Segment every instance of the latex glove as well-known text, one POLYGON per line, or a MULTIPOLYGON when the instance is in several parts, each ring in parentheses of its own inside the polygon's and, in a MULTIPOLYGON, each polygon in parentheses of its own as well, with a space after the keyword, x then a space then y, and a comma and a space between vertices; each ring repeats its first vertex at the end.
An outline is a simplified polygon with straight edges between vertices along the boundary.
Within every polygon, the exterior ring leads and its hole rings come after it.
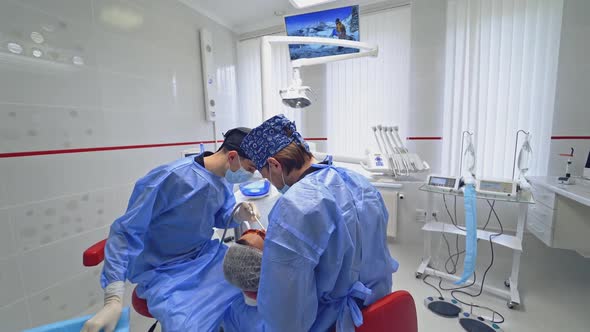
POLYGON ((85 323, 81 331, 82 332, 98 332, 102 331, 107 332, 114 332, 122 312, 122 295, 124 292, 124 283, 120 281, 110 284, 105 290, 105 294, 104 307, 94 316, 85 323))
POLYGON ((251 223, 256 221, 260 218, 260 214, 255 204, 251 202, 241 202, 240 206, 234 215, 234 219, 240 222, 247 221, 251 223))

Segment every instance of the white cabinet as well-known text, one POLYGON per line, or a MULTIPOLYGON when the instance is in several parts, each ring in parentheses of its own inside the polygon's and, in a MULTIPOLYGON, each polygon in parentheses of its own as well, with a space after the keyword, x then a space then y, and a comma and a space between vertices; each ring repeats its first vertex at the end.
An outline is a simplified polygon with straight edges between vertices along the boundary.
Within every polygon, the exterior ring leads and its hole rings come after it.
POLYGON ((527 214, 527 229, 548 246, 556 248, 575 250, 579 253, 586 257, 590 256, 590 207, 582 203, 584 200, 574 200, 578 196, 573 196, 569 193, 577 190, 582 191, 583 187, 567 186, 555 184, 548 182, 550 178, 537 178, 533 177, 531 180, 532 184, 532 191, 536 204, 529 206, 527 214), (548 190, 552 188, 555 190, 548 190))
POLYGON ((539 186, 532 185, 532 191, 536 202, 537 203, 528 207, 527 218, 527 229, 548 246, 552 247, 553 243, 555 207, 555 193, 549 191, 539 186))
POLYGON ((555 209, 555 203, 556 193, 552 191, 548 190, 542 186, 534 184, 532 186, 532 191, 536 202, 541 204, 549 208, 550 209, 555 209))
MULTIPOLYGON (((553 247, 553 227, 547 225, 547 219, 543 220, 538 215, 531 213, 531 206, 529 209, 527 220, 527 229, 548 246, 553 247)), ((551 220, 552 222, 553 215, 551 215, 551 220)))

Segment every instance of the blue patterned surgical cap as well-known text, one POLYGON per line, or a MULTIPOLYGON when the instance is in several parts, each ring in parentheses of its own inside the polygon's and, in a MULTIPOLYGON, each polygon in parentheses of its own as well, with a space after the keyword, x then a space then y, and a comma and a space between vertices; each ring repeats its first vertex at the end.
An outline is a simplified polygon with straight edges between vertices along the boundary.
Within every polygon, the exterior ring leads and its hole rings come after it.
POLYGON ((304 147, 306 151, 309 151, 309 147, 300 134, 296 129, 295 123, 290 120, 281 114, 268 119, 259 126, 251 130, 249 134, 244 138, 241 144, 241 148, 255 165, 259 169, 266 165, 268 158, 273 156, 293 142, 295 142, 299 145, 304 147), (291 137, 287 136, 286 129, 292 132, 291 137))

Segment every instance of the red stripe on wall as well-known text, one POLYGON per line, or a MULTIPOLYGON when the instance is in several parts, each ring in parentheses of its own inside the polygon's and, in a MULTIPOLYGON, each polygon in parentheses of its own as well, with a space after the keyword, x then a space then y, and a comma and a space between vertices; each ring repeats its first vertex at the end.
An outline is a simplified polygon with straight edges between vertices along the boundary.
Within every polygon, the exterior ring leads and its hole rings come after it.
MULTIPOLYGON (((204 144, 211 144, 216 142, 211 140, 209 141, 181 142, 172 143, 154 144, 138 145, 116 146, 101 147, 85 148, 71 149, 53 150, 31 151, 20 152, 4 153, 0 154, 0 158, 24 157, 33 156, 63 154, 77 153, 96 152, 106 151, 123 150, 136 149, 153 148, 175 146, 193 145, 204 144)), ((217 142, 223 142, 222 140, 217 142)))
POLYGON ((415 137, 409 137, 405 138, 408 140, 442 140, 442 137, 432 137, 422 136, 419 136, 415 137))
MULTIPOLYGON (((206 141, 182 142, 171 143, 153 144, 137 145, 115 146, 84 148, 68 149, 52 150, 30 151, 4 153, 0 153, 0 158, 7 158, 24 157, 35 156, 50 155, 65 154, 78 153, 97 152, 108 151, 125 150, 136 149, 155 148, 175 146, 197 145, 202 144, 212 144, 216 142, 213 140, 206 141)), ((327 138, 306 138, 306 140, 313 141, 327 141, 327 138)), ((217 143, 222 143, 224 140, 218 140, 217 143)))
MULTIPOLYGON (((64 154, 78 153, 97 152, 106 151, 125 150, 136 149, 155 148, 175 146, 181 146, 205 144, 212 144, 216 142, 212 140, 206 141, 180 142, 172 143, 152 144, 138 145, 114 146, 70 149, 52 150, 30 151, 4 153, 0 153, 0 158, 6 158, 23 157, 49 155, 64 154)), ((552 136, 551 140, 590 140, 590 136, 552 136)), ((408 140, 442 140, 442 137, 434 136, 411 136, 406 138, 408 140)), ((324 137, 313 137, 304 139, 308 141, 326 141, 329 139, 324 137)), ((218 140, 217 143, 222 143, 222 140, 218 140)))
POLYGON ((551 139, 554 140, 589 140, 590 138, 590 136, 552 136, 551 139))
MULTIPOLYGON (((551 139, 554 140, 589 140, 590 136, 552 136, 551 139)), ((419 136, 417 137, 407 137, 407 140, 442 140, 442 137, 433 137, 423 136, 419 136)))

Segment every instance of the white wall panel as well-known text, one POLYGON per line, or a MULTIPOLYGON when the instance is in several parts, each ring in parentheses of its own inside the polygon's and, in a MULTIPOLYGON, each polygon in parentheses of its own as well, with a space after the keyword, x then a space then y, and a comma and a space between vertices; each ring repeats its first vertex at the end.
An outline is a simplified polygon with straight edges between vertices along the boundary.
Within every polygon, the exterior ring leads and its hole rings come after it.
POLYGON ((0 307, 1 307, 11 304, 25 297, 22 281, 20 276, 19 267, 18 256, 12 256, 8 258, 0 258, 0 307))
POLYGON ((27 305, 26 300, 22 300, 17 302, 0 308, 0 321, 3 323, 2 328, 6 331, 21 331, 32 326, 30 320, 30 316, 27 305))
POLYGON ((103 304, 103 292, 100 286, 96 281, 99 276, 100 266, 93 268, 88 268, 83 272, 71 278, 67 278, 66 282, 57 285, 44 290, 30 297, 28 301, 30 306, 33 319, 33 326, 41 325, 50 322, 62 320, 65 317, 74 317, 89 308, 94 308, 98 304, 103 304))
POLYGON ((47 288, 56 286, 67 279, 86 271, 87 268, 82 265, 81 257, 84 250, 99 241, 104 239, 108 234, 108 227, 104 227, 75 237, 41 247, 37 249, 27 252, 22 255, 22 271, 25 290, 29 296, 37 293, 47 288))
POLYGON ((0 209, 0 259, 5 258, 12 255, 17 252, 17 247, 16 243, 12 224, 13 220, 13 211, 9 209, 0 209))
MULTIPOLYGON (((583 0, 566 0, 564 5, 558 68, 555 107, 552 134, 559 136, 590 136, 590 113, 588 109, 590 102, 590 95, 587 90, 590 85, 590 56, 590 43, 580 42, 586 39, 590 30, 590 22, 587 17, 590 10, 590 2, 583 0)), ((548 174, 564 176, 566 158, 559 156, 560 153, 569 153, 572 146, 575 150, 575 156, 573 160, 573 174, 578 176, 582 174, 590 149, 589 140, 553 140, 549 156, 548 174)))

